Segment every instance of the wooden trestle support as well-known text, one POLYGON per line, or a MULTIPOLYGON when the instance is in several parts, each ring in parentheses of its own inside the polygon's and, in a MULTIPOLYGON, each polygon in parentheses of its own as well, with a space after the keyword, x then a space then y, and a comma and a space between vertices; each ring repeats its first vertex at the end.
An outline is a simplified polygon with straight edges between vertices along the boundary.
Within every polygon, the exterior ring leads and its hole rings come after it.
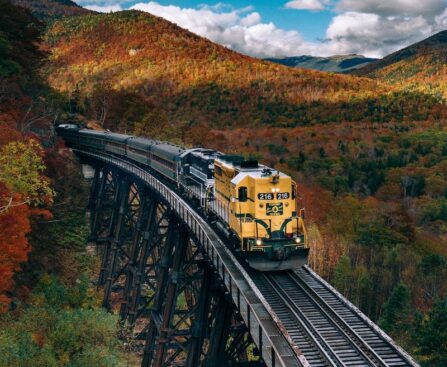
POLYGON ((88 207, 91 220, 91 242, 96 243, 101 259, 98 287, 103 290, 103 307, 118 313, 123 327, 132 330, 135 338, 141 342, 142 367, 180 366, 194 367, 203 366, 211 367, 224 366, 265 366, 258 354, 245 325, 234 306, 200 242, 162 198, 142 183, 111 166, 96 164, 88 207))

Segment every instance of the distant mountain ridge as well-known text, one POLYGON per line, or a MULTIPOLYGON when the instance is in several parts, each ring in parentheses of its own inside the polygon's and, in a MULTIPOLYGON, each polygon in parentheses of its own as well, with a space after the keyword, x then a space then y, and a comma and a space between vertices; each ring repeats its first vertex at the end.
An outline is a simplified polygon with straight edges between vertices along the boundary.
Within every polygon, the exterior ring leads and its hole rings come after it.
POLYGON ((442 31, 422 41, 407 47, 369 64, 352 72, 355 75, 364 76, 371 75, 387 67, 402 61, 410 62, 419 56, 432 56, 439 57, 441 61, 447 61, 447 31, 442 31))
POLYGON ((357 70, 352 71, 350 74, 358 76, 373 78, 381 82, 385 82, 394 87, 410 91, 417 91, 434 95, 441 96, 447 100, 447 31, 443 31, 420 42, 405 48, 357 70))
POLYGON ((74 2, 70 0, 10 0, 13 4, 27 8, 32 12, 34 16, 41 20, 47 21, 54 19, 58 19, 64 16, 71 16, 84 15, 92 12, 78 5, 74 2))
POLYGON ((307 55, 301 56, 282 58, 270 58, 265 60, 281 64, 287 66, 331 72, 339 72, 343 73, 363 67, 379 59, 369 58, 360 55, 352 54, 350 55, 337 55, 329 57, 316 57, 307 55))

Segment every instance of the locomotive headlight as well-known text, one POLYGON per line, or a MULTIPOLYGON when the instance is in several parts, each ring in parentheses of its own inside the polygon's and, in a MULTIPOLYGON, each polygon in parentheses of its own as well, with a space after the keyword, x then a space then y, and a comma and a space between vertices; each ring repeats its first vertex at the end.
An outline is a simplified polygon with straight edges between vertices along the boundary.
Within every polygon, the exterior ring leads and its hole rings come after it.
POLYGON ((274 189, 273 187, 271 190, 272 193, 275 193, 276 191, 275 187, 274 189))
POLYGON ((257 238, 256 243, 257 246, 261 246, 262 244, 262 240, 258 239, 257 238))
POLYGON ((297 244, 301 243, 301 239, 302 238, 298 237, 296 239, 295 237, 295 241, 297 244))
POLYGON ((276 188, 276 192, 279 193, 280 192, 280 188, 276 188))

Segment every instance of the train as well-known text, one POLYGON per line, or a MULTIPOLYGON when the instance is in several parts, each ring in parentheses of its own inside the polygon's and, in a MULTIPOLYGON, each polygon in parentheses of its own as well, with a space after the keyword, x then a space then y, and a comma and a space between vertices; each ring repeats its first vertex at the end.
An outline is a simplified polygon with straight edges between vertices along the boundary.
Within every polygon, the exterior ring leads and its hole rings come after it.
POLYGON ((190 149, 166 142, 110 132, 89 129, 75 124, 63 124, 56 127, 56 131, 69 148, 118 156, 144 168, 172 187, 201 212, 227 239, 226 243, 252 268, 261 271, 278 271, 296 269, 307 263, 309 250, 304 219, 304 209, 298 209, 297 184, 290 176, 252 160, 247 160, 237 155, 229 155, 213 150, 199 147, 190 149))

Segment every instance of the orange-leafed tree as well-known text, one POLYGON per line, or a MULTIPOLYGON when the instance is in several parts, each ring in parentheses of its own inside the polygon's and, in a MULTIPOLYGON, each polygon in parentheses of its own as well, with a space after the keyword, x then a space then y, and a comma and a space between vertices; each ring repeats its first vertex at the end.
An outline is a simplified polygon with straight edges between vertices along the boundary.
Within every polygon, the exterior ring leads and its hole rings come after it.
POLYGON ((0 212, 0 308, 0 312, 5 311, 9 303, 9 298, 6 293, 10 291, 13 285, 13 277, 15 272, 19 270, 20 264, 26 261, 30 248, 27 238, 27 234, 31 231, 30 218, 30 208, 27 204, 10 206, 11 198, 15 202, 24 202, 19 194, 11 192, 4 184, 0 182, 0 207, 8 208, 0 212))
POLYGON ((30 247, 27 236, 31 230, 30 217, 36 215, 51 216, 50 212, 41 208, 52 202, 53 192, 50 187, 48 179, 43 174, 45 167, 43 160, 43 149, 37 141, 31 139, 27 142, 19 141, 11 142, 3 146, 0 150, 0 271, 0 312, 5 311, 9 303, 8 293, 13 287, 13 276, 20 268, 20 264, 27 260, 30 247))

